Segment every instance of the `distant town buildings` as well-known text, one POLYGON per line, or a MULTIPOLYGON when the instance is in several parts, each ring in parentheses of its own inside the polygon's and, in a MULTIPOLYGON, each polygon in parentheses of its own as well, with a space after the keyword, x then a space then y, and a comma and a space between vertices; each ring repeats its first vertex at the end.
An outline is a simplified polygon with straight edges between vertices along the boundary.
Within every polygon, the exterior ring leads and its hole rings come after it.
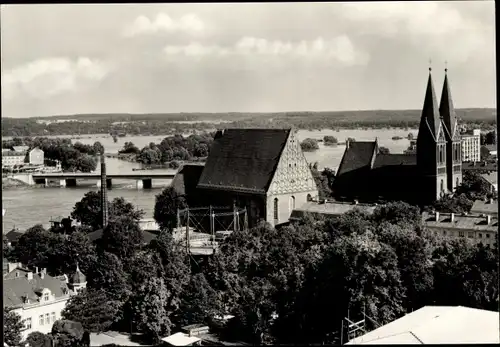
POLYGON ((347 142, 345 151, 334 184, 333 191, 337 200, 352 201, 357 200, 367 202, 401 200, 413 203, 431 203, 449 192, 454 192, 455 188, 462 183, 462 166, 461 143, 457 119, 453 105, 447 74, 444 81, 441 100, 438 106, 430 70, 416 145, 416 154, 380 154, 378 140, 367 142, 347 142))
POLYGON ((61 318, 61 313, 70 297, 86 287, 86 279, 79 269, 77 264, 75 274, 69 278, 65 275, 59 277, 55 277, 48 275, 45 269, 32 271, 17 265, 4 275, 3 282, 4 287, 3 294, 4 306, 13 309, 13 311, 20 315, 23 323, 22 336, 24 340, 31 332, 39 331, 37 332, 48 333, 52 330, 52 326, 55 321, 61 318))
POLYGON ((461 134, 462 157, 462 161, 468 161, 477 162, 481 160, 480 152, 481 146, 480 138, 481 134, 480 129, 474 129, 474 130, 461 134))
POLYGON ((33 148, 29 153, 29 164, 32 165, 40 166, 44 165, 44 151, 38 148, 33 148))
POLYGON ((24 164, 26 156, 26 153, 3 149, 2 152, 2 167, 5 168, 11 168, 15 166, 19 166, 24 164))

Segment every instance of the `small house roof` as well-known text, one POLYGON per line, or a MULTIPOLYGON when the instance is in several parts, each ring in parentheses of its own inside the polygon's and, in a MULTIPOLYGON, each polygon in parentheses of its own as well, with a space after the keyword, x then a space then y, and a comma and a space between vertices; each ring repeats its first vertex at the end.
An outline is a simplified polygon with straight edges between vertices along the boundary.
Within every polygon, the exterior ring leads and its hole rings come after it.
POLYGON ((162 338, 162 342, 163 341, 170 345, 175 346, 188 346, 200 341, 202 340, 199 337, 189 336, 187 334, 180 332, 178 332, 174 334, 164 338, 162 338))

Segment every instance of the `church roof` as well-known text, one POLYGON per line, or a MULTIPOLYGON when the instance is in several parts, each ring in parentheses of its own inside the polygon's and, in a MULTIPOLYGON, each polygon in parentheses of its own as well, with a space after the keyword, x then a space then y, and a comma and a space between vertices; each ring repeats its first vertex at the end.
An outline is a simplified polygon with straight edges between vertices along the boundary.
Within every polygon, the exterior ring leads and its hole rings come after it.
POLYGON ((457 122, 457 118, 453 104, 452 98, 447 75, 446 70, 445 71, 445 76, 439 109, 440 115, 443 121, 445 133, 447 140, 451 140, 458 135, 457 122))
POLYGON ((217 132, 198 184, 198 188, 213 189, 258 193, 266 193, 268 189, 290 133, 292 129, 229 129, 217 132))
POLYGON ((75 272, 71 277, 71 283, 75 284, 79 284, 86 283, 86 277, 80 270, 77 263, 77 267, 75 272))
POLYGON ((376 141, 360 142, 357 141, 353 142, 349 142, 349 146, 345 151, 338 169, 338 176, 339 176, 348 172, 360 169, 361 168, 369 166, 373 157, 374 152, 377 146, 376 141))
POLYGON ((377 154, 374 164, 373 168, 377 168, 385 166, 401 166, 416 165, 416 155, 396 154, 377 154))
POLYGON ((425 98, 421 116, 421 119, 419 128, 418 139, 424 140, 426 134, 430 134, 434 141, 438 141, 441 127, 441 122, 439 110, 432 79, 431 71, 429 74, 425 98))

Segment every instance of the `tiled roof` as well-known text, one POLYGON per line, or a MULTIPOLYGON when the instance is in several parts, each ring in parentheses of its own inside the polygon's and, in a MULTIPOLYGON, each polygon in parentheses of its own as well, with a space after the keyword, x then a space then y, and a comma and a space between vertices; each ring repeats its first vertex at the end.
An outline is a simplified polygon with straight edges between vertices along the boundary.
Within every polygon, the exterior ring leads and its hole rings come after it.
POLYGON ((189 164, 183 166, 177 173, 172 181, 171 186, 176 190, 178 194, 183 195, 188 195, 195 190, 197 185, 199 181, 205 165, 195 164, 189 164))
MULTIPOLYGON (((157 233, 147 230, 142 230, 144 243, 148 244, 150 242, 157 237, 157 233)), ((90 240, 90 241, 94 242, 102 238, 103 230, 101 229, 98 230, 87 234, 87 236, 90 240)))
POLYGON ((499 333, 499 313, 497 312, 458 306, 454 307, 448 306, 426 306, 394 321, 367 333, 348 342, 349 345, 362 344, 461 344, 466 343, 477 344, 496 344, 500 342, 499 333))
POLYGON ((6 238, 8 242, 16 242, 23 234, 24 233, 14 230, 12 230, 5 234, 5 238, 6 238))
POLYGON ((47 288, 55 295, 56 299, 64 296, 63 291, 64 284, 58 279, 45 274, 43 279, 39 274, 33 274, 33 279, 29 281, 26 276, 29 270, 18 268, 5 275, 3 284, 4 284, 3 298, 5 306, 12 307, 18 306, 23 304, 23 296, 27 296, 30 300, 31 303, 38 301, 40 290, 47 288), (15 277, 17 271, 19 273, 19 277, 15 277))
POLYGON ((80 284, 85 283, 86 281, 86 276, 82 273, 78 267, 77 267, 76 271, 71 277, 71 283, 80 284))
POLYGON ((355 209, 358 209, 364 212, 371 214, 375 210, 376 206, 372 205, 362 204, 357 204, 337 202, 320 204, 315 202, 308 202, 297 208, 293 210, 290 218, 291 220, 295 219, 299 219, 305 216, 306 213, 312 214, 313 216, 319 214, 332 216, 336 216, 341 215, 355 209))
POLYGON ((486 214, 494 214, 498 215, 498 202, 495 200, 490 203, 491 202, 486 202, 482 200, 476 200, 473 205, 471 209, 471 213, 486 214))
POLYGON ((468 230, 487 231, 498 231, 498 217, 492 217, 490 224, 487 224, 487 218, 479 216, 469 215, 464 216, 455 214, 453 223, 451 222, 451 218, 450 214, 446 214, 442 213, 439 216, 439 221, 434 220, 436 215, 425 212, 422 215, 423 222, 426 226, 438 228, 448 228, 468 230))
POLYGON ((447 74, 445 76, 442 93, 440 105, 439 110, 441 118, 442 116, 445 133, 448 141, 454 138, 458 135, 457 123, 457 119, 455 111, 452 100, 447 74))
POLYGON ((280 157, 290 133, 291 129, 228 129, 223 132, 219 131, 216 135, 198 184, 198 188, 219 189, 248 192, 266 193, 278 164, 280 157))
POLYGON ((491 162, 463 162, 462 165, 462 170, 482 170, 493 171, 497 171, 498 165, 497 167, 497 163, 491 162))
POLYGON ((377 154, 374 164, 373 168, 379 168, 383 166, 391 166, 412 165, 416 165, 416 155, 396 154, 377 154))
POLYGON ((351 171, 357 170, 366 167, 370 166, 373 155, 376 148, 376 141, 362 142, 354 141, 356 142, 349 142, 349 147, 345 151, 339 166, 339 170, 337 175, 340 176, 351 171))

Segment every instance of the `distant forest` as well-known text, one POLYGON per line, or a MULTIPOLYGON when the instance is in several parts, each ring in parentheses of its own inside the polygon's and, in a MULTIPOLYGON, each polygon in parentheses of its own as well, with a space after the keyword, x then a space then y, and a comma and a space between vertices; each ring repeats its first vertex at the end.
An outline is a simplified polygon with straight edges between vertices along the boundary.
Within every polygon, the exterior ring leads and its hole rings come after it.
MULTIPOLYGON (((246 128, 250 127, 267 128, 283 128, 293 126, 299 129, 313 130, 330 129, 379 128, 413 128, 418 127, 421 110, 373 110, 371 111, 300 112, 266 113, 167 113, 145 114, 89 114, 61 115, 50 117, 37 117, 20 119, 16 118, 2 118, 2 136, 36 136, 59 135, 81 135, 116 132, 131 135, 171 135, 196 131, 203 131, 216 128, 246 128)), ((484 130, 490 130, 496 127, 496 109, 488 108, 477 108, 473 109, 456 109, 457 117, 470 128, 480 128, 484 130)))

